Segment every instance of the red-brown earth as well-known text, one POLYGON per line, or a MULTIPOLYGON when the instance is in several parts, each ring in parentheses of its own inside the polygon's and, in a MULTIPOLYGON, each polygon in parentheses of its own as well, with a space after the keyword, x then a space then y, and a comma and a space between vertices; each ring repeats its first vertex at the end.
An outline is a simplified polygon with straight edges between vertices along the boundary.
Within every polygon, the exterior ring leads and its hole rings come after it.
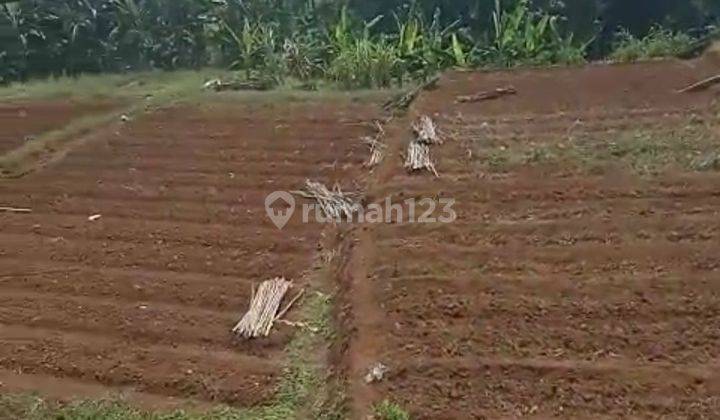
MULTIPOLYGON (((281 275, 303 286, 304 274, 314 267, 322 229, 314 224, 302 224, 298 213, 281 232, 265 214, 265 196, 276 190, 299 190, 308 178, 330 184, 354 179, 365 157, 358 137, 373 130, 366 124, 378 111, 379 105, 332 98, 314 103, 279 102, 250 104, 222 97, 209 103, 169 107, 130 121, 121 131, 78 147, 59 162, 22 178, 0 181, 0 205, 32 209, 32 214, 0 213, 0 391, 36 391, 54 398, 96 397, 121 391, 132 395, 132 399, 159 407, 176 400, 249 407, 268 402, 274 394, 285 360, 285 347, 294 335, 293 328, 280 324, 269 338, 249 341, 236 339, 230 330, 247 308, 253 284, 281 275)), ((3 139, 27 129, 21 125, 1 125, 3 139)), ((39 123, 32 130, 46 129, 39 123)))
POLYGON ((431 147, 440 178, 427 173, 405 174, 398 159, 385 163, 369 187, 371 199, 454 198, 458 218, 454 223, 372 225, 358 229, 353 261, 346 274, 348 304, 352 306, 356 333, 350 343, 349 369, 356 398, 355 415, 361 418, 371 404, 388 398, 408 410, 414 419, 534 418, 714 418, 720 415, 720 376, 715 368, 720 354, 720 258, 718 211, 720 175, 713 171, 699 172, 673 162, 674 147, 653 153, 639 147, 621 155, 583 155, 588 150, 607 150, 625 131, 643 130, 659 139, 683 125, 700 123, 707 131, 704 146, 716 146, 715 90, 681 95, 674 90, 713 74, 702 62, 661 62, 652 64, 482 73, 448 73, 413 105, 408 118, 394 121, 388 129, 391 146, 399 153, 411 138, 410 124, 418 115, 432 115, 445 137, 445 144, 431 147), (456 97, 513 85, 519 94, 476 103, 457 103, 456 97), (526 158, 513 161, 513 152, 524 153, 532 147, 538 150, 567 151, 562 160, 526 158), (378 361, 390 369, 381 381, 367 385, 362 377, 378 361), (641 157, 649 164, 662 163, 649 172, 631 164, 641 157), (493 165, 487 162, 496 152, 512 158, 493 165), (593 147, 580 149, 571 137, 586 139, 593 147))
POLYGON ((106 101, 44 100, 46 101, 29 101, 0 103, 0 154, 8 152, 23 145, 24 143, 34 141, 39 136, 50 131, 63 128, 78 118, 95 115, 110 111, 118 107, 118 103, 106 101))
POLYGON ((435 90, 423 93, 408 114, 385 126, 390 155, 369 177, 361 166, 368 153, 357 138, 372 131, 367 123, 378 114, 377 105, 344 101, 317 103, 235 103, 223 98, 211 104, 171 107, 130 122, 116 135, 82 145, 44 170, 0 183, 0 206, 29 207, 32 214, 0 214, 0 381, 4 390, 36 390, 55 398, 122 390, 155 405, 179 399, 247 407, 267 402, 273 395, 293 330, 281 324, 269 339, 239 342, 228 332, 246 307, 254 283, 279 275, 301 280, 314 263, 323 228, 300 223, 298 213, 281 233, 265 217, 264 197, 274 190, 296 190, 308 178, 353 189, 366 185, 368 201, 453 197, 458 218, 454 223, 365 225, 350 227, 336 305, 339 318, 338 370, 348 378, 352 418, 364 418, 374 403, 392 399, 419 419, 550 417, 581 418, 714 418, 720 415, 720 378, 716 371, 720 333, 719 233, 720 176, 714 170, 698 171, 691 164, 717 147, 715 90, 681 95, 674 90, 718 71, 699 61, 500 72, 452 72, 443 76, 435 90), (434 117, 446 142, 431 149, 440 177, 428 173, 406 174, 399 156, 412 136, 409 124, 423 113, 434 117), (512 85, 519 94, 471 104, 456 103, 456 97, 512 85), (382 380, 367 385, 363 377, 377 361, 390 368, 382 380))

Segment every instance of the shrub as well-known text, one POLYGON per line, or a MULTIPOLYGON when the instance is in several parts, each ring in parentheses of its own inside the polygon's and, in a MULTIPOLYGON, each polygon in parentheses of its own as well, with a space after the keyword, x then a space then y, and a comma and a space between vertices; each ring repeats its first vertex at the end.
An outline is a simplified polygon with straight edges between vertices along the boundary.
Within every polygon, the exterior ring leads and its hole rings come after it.
POLYGON ((617 33, 613 51, 610 56, 610 60, 622 62, 631 62, 666 57, 676 57, 681 55, 692 49, 695 45, 696 41, 693 37, 687 34, 666 29, 659 26, 654 26, 647 35, 641 38, 637 38, 627 30, 623 29, 617 33))
POLYGON ((393 81, 393 76, 397 74, 399 63, 398 53, 395 47, 384 41, 374 41, 367 39, 358 39, 343 46, 330 64, 329 73, 330 78, 345 88, 349 89, 364 88, 376 88, 389 87, 393 81))

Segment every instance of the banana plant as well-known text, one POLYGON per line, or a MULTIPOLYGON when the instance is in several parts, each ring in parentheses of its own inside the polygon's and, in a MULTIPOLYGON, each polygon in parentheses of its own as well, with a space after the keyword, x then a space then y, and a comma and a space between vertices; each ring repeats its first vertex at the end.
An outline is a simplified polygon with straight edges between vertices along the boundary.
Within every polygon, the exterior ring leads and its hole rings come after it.
POLYGON ((558 61, 557 57, 570 56, 582 58, 585 47, 576 47, 572 45, 572 36, 563 37, 557 28, 557 16, 546 13, 536 13, 532 11, 530 0, 520 0, 513 10, 506 10, 503 6, 501 0, 495 0, 495 10, 493 14, 494 38, 492 53, 503 65, 510 65, 520 62, 527 61, 532 62, 538 60, 558 61))
POLYGON ((468 54, 464 50, 463 46, 459 40, 457 34, 453 33, 451 38, 452 42, 452 49, 455 65, 462 67, 468 67, 468 54))
POLYGON ((396 19, 398 23, 399 36, 398 45, 401 54, 406 55, 412 55, 416 53, 416 50, 422 41, 422 36, 420 32, 420 27, 421 25, 418 19, 412 18, 405 22, 400 22, 396 14, 396 19))

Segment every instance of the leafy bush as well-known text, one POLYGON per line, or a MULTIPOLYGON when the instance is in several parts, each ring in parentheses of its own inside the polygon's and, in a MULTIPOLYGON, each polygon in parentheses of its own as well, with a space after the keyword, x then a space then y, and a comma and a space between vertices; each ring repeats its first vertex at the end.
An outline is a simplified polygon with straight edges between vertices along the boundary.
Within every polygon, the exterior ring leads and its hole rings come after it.
POLYGON ((645 60, 664 57, 674 57, 679 56, 694 48, 697 40, 688 34, 673 31, 659 26, 654 26, 647 35, 641 38, 637 38, 628 31, 624 29, 616 34, 616 40, 613 51, 610 56, 611 60, 622 62, 629 62, 645 60))
POLYGON ((397 53, 393 46, 381 41, 373 41, 365 39, 358 39, 340 49, 330 65, 328 73, 331 79, 348 89, 359 88, 390 87, 399 62, 397 53))
POLYGON ((21 78, 26 65, 25 48, 20 37, 18 23, 17 8, 13 5, 4 5, 0 4, 0 47, 0 81, 0 85, 21 78))

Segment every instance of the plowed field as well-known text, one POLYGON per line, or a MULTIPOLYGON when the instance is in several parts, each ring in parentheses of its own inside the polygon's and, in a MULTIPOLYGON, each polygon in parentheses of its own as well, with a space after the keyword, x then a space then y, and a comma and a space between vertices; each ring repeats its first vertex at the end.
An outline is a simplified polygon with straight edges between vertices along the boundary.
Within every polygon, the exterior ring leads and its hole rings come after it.
POLYGON ((280 275, 299 280, 313 266, 326 226, 301 223, 299 211, 281 232, 265 216, 264 197, 276 190, 298 190, 306 179, 342 184, 345 190, 364 190, 367 202, 452 198, 458 219, 451 223, 397 223, 342 225, 335 308, 336 332, 329 375, 345 388, 350 418, 365 419, 375 403, 387 399, 406 409, 414 419, 518 418, 717 418, 720 414, 720 376, 716 368, 720 353, 720 245, 720 148, 715 90, 681 94, 675 90, 718 72, 705 62, 698 61, 490 72, 449 72, 442 77, 434 90, 423 92, 407 113, 386 123, 387 158, 372 173, 361 166, 369 153, 358 138, 373 132, 370 121, 380 115, 378 104, 348 101, 236 103, 221 96, 215 102, 169 107, 130 121, 118 132, 84 144, 40 171, 0 182, 0 206, 28 207, 32 213, 0 213, 0 391, 37 391, 52 397, 96 396, 108 391, 125 391, 155 407, 176 400, 247 407, 265 403, 274 395, 295 329, 281 324, 267 340, 237 341, 229 332, 248 304, 253 284, 280 275), (400 158, 412 136, 411 123, 423 114, 433 117, 445 142, 430 149, 440 177, 424 172, 407 174, 400 158), (513 85, 518 94, 474 103, 458 103, 456 97, 513 85), (389 368, 382 378, 367 384, 365 376, 379 361, 389 368))
POLYGON ((407 175, 398 161, 387 164, 371 190, 377 200, 390 195, 396 199, 452 197, 456 200, 457 221, 450 224, 389 224, 372 226, 358 234, 361 241, 354 251, 362 268, 349 273, 358 330, 352 357, 360 413, 367 402, 390 398, 419 419, 515 418, 520 416, 580 418, 712 418, 720 415, 720 377, 714 367, 720 355, 720 284, 718 255, 720 176, 700 163, 718 149, 713 91, 681 95, 673 90, 707 74, 687 63, 661 63, 644 65, 445 75, 435 91, 424 93, 406 121, 398 121, 393 142, 401 149, 411 139, 410 121, 423 113, 434 117, 445 136, 445 144, 431 148, 441 178, 433 179, 431 173, 407 175), (519 94, 471 104, 455 102, 455 97, 512 85, 519 94), (361 375, 377 360, 388 366, 387 379, 367 386, 361 375))
POLYGON ((365 156, 356 152, 358 136, 369 131, 365 123, 376 113, 377 105, 338 103, 319 104, 251 105, 223 101, 209 105, 171 107, 142 117, 102 140, 81 146, 58 163, 39 172, 0 183, 0 204, 33 209, 31 214, 0 213, 0 382, 5 390, 38 390, 50 396, 96 396, 117 391, 132 392, 137 399, 158 402, 171 398, 246 407, 263 403, 273 395, 284 360, 284 349, 294 331, 282 325, 269 338, 249 342, 234 339, 230 331, 248 306, 252 285, 279 275, 300 281, 304 272, 312 267, 321 233, 317 226, 302 224, 296 216, 281 233, 265 215, 265 196, 273 191, 299 189, 307 178, 329 183, 353 178, 365 156))
POLYGON ((0 143, 0 154, 8 152, 20 146, 25 142, 33 141, 40 135, 50 131, 62 128, 77 118, 109 111, 118 105, 110 102, 80 102, 56 100, 54 101, 35 101, 0 103, 0 143))

